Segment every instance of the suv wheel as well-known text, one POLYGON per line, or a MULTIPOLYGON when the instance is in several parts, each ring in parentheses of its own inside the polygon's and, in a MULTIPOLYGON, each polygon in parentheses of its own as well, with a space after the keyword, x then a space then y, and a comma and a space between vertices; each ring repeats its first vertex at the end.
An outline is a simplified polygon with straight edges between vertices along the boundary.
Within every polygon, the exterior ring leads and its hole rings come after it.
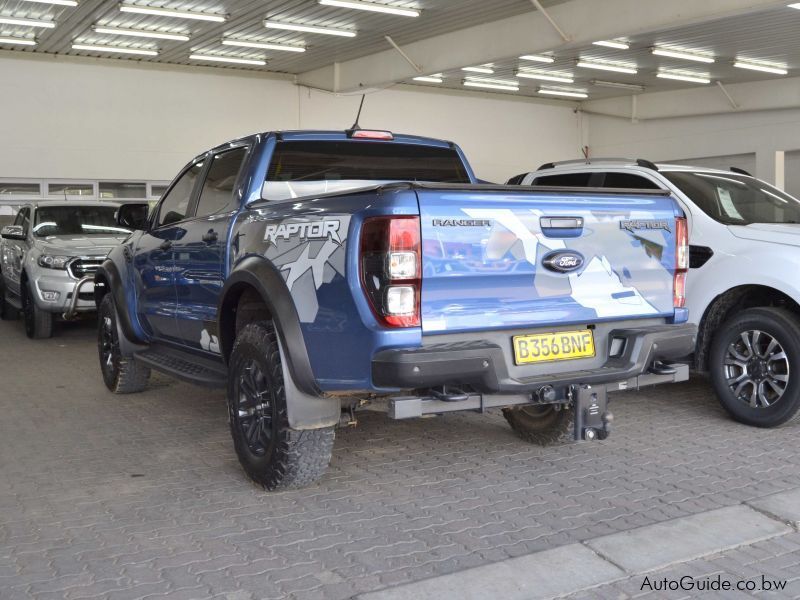
POLYGON ((544 446, 562 444, 574 441, 575 413, 574 404, 568 405, 532 405, 510 407, 502 409, 504 416, 518 437, 528 442, 544 446))
POLYGON ((32 339, 44 339, 52 337, 53 333, 53 329, 54 315, 41 309, 37 306, 32 294, 27 283, 23 283, 21 287, 22 293, 23 316, 24 320, 26 335, 32 339))
POLYGON ((6 294, 5 285, 2 273, 0 271, 0 320, 17 320, 20 312, 6 300, 6 294))
POLYGON ((757 427, 773 427, 789 421, 800 408, 800 321, 796 315, 783 309, 767 308, 747 309, 723 324, 714 337, 711 348, 709 367, 715 391, 721 404, 737 421, 757 427))
POLYGON ((98 312, 98 350, 101 370, 104 382, 107 388, 114 393, 121 394, 140 392, 146 387, 150 374, 150 369, 135 362, 133 357, 122 355, 120 350, 116 311, 112 296, 108 293, 102 299, 98 312))
POLYGON ((229 361, 228 394, 229 420, 234 446, 242 467, 252 480, 270 490, 305 486, 318 480, 325 472, 331 459, 334 437, 334 427, 309 430, 295 430, 290 428, 287 415, 287 404, 278 339, 271 321, 247 324, 237 336, 229 361))

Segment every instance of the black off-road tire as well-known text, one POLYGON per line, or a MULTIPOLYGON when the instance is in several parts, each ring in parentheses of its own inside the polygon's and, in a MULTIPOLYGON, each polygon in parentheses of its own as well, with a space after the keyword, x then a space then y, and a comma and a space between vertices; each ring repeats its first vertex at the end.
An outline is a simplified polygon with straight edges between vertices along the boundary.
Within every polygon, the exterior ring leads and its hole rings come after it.
POLYGON ((302 487, 317 481, 326 471, 330 462, 334 441, 334 427, 306 430, 294 430, 288 425, 287 402, 277 334, 271 321, 247 324, 237 336, 229 362, 228 391, 229 423, 236 453, 243 468, 250 478, 268 490, 273 490, 302 487))
POLYGON ((569 405, 549 405, 533 406, 529 405, 504 408, 503 414, 517 436, 527 442, 543 446, 559 445, 574 442, 575 412, 574 404, 569 405))
POLYGON ((105 294, 98 309, 98 351, 102 376, 106 387, 112 392, 118 394, 126 394, 139 392, 145 389, 150 375, 150 369, 138 363, 130 356, 123 356, 120 349, 116 309, 111 294, 105 294))
MULTIPOLYGON (((714 336, 709 356, 709 369, 714 389, 721 404, 735 420, 748 425, 764 428, 776 427, 792 419, 800 408, 800 318, 789 310, 765 307, 745 310, 722 324, 714 336), (759 336, 761 352, 769 367, 766 373, 760 373, 768 379, 774 378, 776 373, 783 376, 785 371, 786 380, 782 395, 769 405, 752 406, 742 398, 735 394, 737 369, 731 378, 726 371, 726 360, 732 360, 731 345, 739 344, 744 332, 751 341, 754 331, 762 332, 759 336), (771 354, 767 354, 768 345, 765 340, 773 338, 780 347, 775 347, 771 354), (786 359, 769 361, 770 356, 775 356, 777 349, 783 350, 786 359)), ((784 382, 772 379, 777 386, 783 387, 784 382)), ((754 365, 752 370, 757 373, 758 365, 754 365)), ((762 404, 760 399, 755 399, 756 404, 762 404)), ((739 395, 747 395, 743 389, 739 395)))
POLYGON ((8 321, 17 320, 19 316, 19 310, 8 302, 6 299, 6 290, 2 272, 0 272, 0 320, 6 320, 8 321))
POLYGON ((43 310, 37 306, 27 282, 22 282, 22 293, 23 317, 27 337, 31 339, 46 339, 51 338, 53 334, 54 314, 43 310))

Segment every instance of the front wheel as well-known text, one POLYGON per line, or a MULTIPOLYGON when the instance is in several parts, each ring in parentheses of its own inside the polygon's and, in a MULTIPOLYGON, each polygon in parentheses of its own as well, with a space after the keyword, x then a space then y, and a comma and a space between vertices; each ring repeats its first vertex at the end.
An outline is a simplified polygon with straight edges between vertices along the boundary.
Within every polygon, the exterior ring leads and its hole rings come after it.
POLYGON ((139 392, 145 389, 150 375, 150 369, 139 364, 132 357, 123 355, 120 349, 116 310, 111 294, 106 294, 103 298, 98 309, 98 349, 101 371, 105 385, 111 391, 118 394, 123 394, 139 392))
POLYGON ((54 315, 38 307, 34 299, 33 294, 26 284, 22 284, 22 293, 23 314, 26 334, 29 339, 46 339, 52 337, 53 333, 53 329, 54 315))
POLYGON ((237 336, 229 361, 228 390, 229 421, 235 450, 242 466, 252 480, 270 490, 300 487, 313 483, 323 475, 330 462, 334 439, 334 427, 300 431, 290 428, 287 413, 287 400, 277 335, 271 321, 247 324, 237 336))
POLYGON ((528 442, 544 446, 562 444, 574 441, 575 413, 574 405, 550 404, 546 405, 528 405, 503 408, 503 414, 515 433, 522 439, 528 442))
POLYGON ((788 421, 795 415, 800 407, 800 320, 795 314, 783 309, 769 308, 753 308, 742 312, 722 325, 714 337, 711 348, 709 365, 713 386, 720 402, 736 421, 758 427, 775 427, 788 421))

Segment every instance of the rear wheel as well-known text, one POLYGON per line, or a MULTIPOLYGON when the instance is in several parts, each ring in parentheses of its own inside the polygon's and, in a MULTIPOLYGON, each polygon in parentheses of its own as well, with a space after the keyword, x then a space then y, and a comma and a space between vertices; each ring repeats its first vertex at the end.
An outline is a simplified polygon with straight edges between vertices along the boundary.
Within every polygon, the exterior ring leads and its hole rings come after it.
POLYGON ((300 431, 290 428, 287 413, 287 400, 277 336, 271 321, 247 324, 237 336, 229 361, 228 398, 230 428, 236 452, 243 468, 252 480, 270 490, 305 486, 319 479, 325 472, 331 459, 334 437, 334 427, 300 431))
POLYGON ((737 421, 757 427, 773 427, 789 421, 800 408, 800 319, 789 311, 773 308, 754 308, 746 310, 723 324, 716 334, 712 343, 709 364, 713 384, 720 403, 737 421))
POLYGON ((522 439, 528 442, 544 446, 562 444, 574 441, 575 412, 574 405, 549 404, 547 405, 529 405, 510 407, 503 409, 504 416, 516 434, 522 439))
POLYGON ((28 284, 23 283, 21 287, 22 291, 22 295, 23 315, 25 326, 26 335, 32 339, 44 339, 52 337, 53 333, 53 329, 54 315, 38 307, 34 299, 33 294, 29 288, 28 284))
POLYGON ((9 303, 6 298, 6 290, 2 272, 0 272, 0 320, 14 320, 18 319, 19 313, 18 309, 9 303))
POLYGON ((120 350, 116 311, 113 299, 110 294, 106 294, 102 299, 98 312, 98 350, 101 370, 104 382, 107 388, 114 393, 121 394, 140 392, 146 387, 150 374, 150 369, 139 364, 130 356, 124 356, 120 350))

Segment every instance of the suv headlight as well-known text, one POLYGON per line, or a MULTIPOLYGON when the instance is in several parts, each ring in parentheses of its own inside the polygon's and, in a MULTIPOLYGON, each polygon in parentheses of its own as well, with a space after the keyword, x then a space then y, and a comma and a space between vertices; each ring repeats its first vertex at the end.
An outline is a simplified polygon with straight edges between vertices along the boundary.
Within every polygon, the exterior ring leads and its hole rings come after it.
POLYGON ((39 257, 38 262, 39 266, 46 268, 65 270, 67 264, 71 259, 73 257, 67 256, 44 255, 44 254, 39 257))

